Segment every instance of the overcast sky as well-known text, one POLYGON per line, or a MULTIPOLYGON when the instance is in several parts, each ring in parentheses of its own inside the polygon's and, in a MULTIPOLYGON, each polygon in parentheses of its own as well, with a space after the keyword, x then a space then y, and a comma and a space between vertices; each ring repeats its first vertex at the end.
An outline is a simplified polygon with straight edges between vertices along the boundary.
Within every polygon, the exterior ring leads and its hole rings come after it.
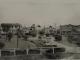
POLYGON ((32 24, 36 23, 34 24, 47 25, 51 25, 49 24, 53 25, 54 23, 59 24, 71 24, 69 23, 74 24, 80 24, 80 0, 0 0, 0 22, 9 22, 13 23, 15 22, 23 24, 27 24, 28 25, 32 24))

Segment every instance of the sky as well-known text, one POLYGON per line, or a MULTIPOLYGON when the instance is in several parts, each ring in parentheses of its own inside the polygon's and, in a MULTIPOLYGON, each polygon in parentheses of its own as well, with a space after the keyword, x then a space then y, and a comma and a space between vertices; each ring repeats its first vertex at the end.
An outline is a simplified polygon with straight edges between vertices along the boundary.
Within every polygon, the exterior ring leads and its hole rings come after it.
POLYGON ((72 24, 76 25, 75 24, 79 25, 80 23, 80 0, 0 0, 0 23, 4 22, 7 23, 5 22, 10 23, 20 23, 24 25, 38 24, 43 25, 54 25, 55 23, 59 25, 62 24, 62 25, 65 24, 72 24))

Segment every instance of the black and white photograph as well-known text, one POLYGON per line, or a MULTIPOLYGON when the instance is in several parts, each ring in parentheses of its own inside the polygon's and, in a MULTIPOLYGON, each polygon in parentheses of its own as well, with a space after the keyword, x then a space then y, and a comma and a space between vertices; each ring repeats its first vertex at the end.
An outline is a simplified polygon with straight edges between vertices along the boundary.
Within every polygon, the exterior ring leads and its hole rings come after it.
POLYGON ((0 60, 80 60, 80 27, 80 0, 0 0, 0 60))

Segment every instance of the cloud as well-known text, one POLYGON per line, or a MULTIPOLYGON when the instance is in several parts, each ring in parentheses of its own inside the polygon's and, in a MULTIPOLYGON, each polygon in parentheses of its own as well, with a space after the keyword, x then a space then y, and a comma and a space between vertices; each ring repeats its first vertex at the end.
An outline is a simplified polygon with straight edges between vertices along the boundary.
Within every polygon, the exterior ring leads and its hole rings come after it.
POLYGON ((2 18, 1 17, 3 23, 4 22, 18 22, 22 24, 34 24, 32 23, 38 24, 42 24, 40 25, 44 24, 47 25, 55 23, 60 24, 66 24, 70 23, 75 24, 80 24, 80 20, 79 22, 80 18, 80 0, 0 0, 0 6, 5 9, 0 10, 2 18))

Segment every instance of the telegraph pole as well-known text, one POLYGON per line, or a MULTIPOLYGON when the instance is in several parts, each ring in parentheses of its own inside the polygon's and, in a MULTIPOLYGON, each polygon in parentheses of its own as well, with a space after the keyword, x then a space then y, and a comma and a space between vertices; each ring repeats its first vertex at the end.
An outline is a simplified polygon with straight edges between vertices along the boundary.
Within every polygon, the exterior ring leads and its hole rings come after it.
POLYGON ((18 29, 17 31, 17 49, 18 47, 18 29))
POLYGON ((17 47, 18 49, 19 40, 19 36, 18 38, 20 27, 20 25, 17 30, 17 47))

